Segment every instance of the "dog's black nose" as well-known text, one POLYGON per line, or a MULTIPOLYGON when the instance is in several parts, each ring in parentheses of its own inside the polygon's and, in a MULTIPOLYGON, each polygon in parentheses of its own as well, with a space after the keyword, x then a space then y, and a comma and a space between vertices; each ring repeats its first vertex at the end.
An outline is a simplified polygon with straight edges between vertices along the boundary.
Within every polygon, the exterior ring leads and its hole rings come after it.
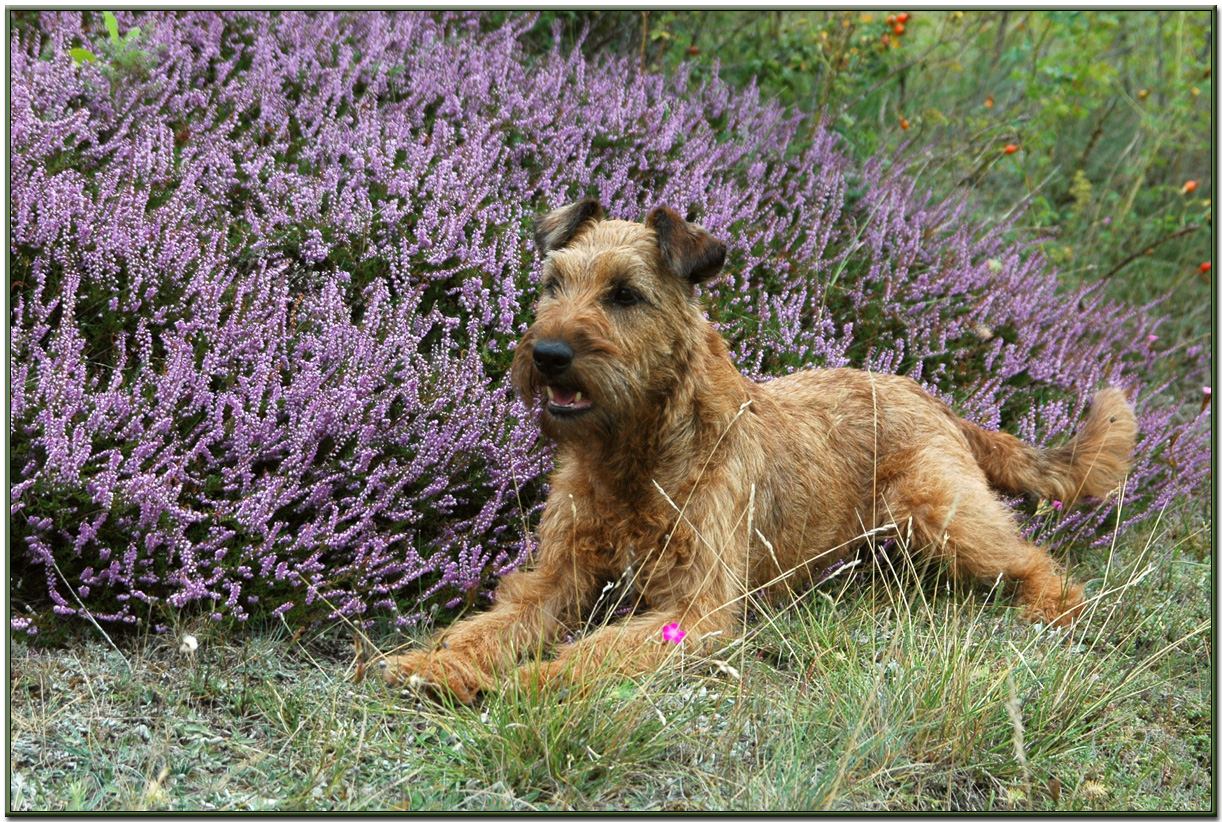
POLYGON ((539 372, 548 377, 557 377, 567 370, 575 356, 571 347, 566 342, 556 339, 546 339, 538 342, 535 346, 533 352, 533 361, 539 372))

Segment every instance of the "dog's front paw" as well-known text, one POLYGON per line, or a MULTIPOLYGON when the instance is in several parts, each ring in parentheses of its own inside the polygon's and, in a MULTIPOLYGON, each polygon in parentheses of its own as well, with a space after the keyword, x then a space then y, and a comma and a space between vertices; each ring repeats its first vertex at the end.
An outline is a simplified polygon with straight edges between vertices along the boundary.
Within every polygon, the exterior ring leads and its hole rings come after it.
POLYGON ((470 704, 485 687, 484 677, 479 669, 472 661, 445 650, 432 651, 414 651, 407 654, 386 657, 379 662, 383 679, 388 685, 397 686, 405 685, 437 697, 449 694, 464 704, 470 704))

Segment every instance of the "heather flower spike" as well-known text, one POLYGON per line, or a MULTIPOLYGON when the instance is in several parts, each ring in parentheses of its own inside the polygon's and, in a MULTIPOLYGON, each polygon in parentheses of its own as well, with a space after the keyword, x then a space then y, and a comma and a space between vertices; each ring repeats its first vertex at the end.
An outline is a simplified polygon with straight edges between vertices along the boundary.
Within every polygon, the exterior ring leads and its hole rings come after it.
POLYGON ((664 641, 671 642, 678 644, 683 640, 686 635, 685 631, 681 629, 678 623, 669 623, 663 627, 662 631, 664 641))

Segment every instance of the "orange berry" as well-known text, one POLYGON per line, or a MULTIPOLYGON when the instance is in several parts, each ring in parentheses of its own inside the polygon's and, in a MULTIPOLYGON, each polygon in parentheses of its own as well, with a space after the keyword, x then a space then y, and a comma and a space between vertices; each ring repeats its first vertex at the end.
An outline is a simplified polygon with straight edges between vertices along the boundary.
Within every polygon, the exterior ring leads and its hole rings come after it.
POLYGON ((992 94, 989 94, 986 99, 984 103, 985 107, 991 109, 994 105, 994 99, 992 94))
POLYGON ((1212 266, 1210 262, 1203 262, 1199 267, 1199 271, 1204 274, 1209 272, 1211 270, 1212 266))
POLYGON ((905 27, 903 23, 897 22, 893 27, 893 31, 897 36, 903 34, 905 30, 905 27))
POLYGON ((687 53, 692 56, 697 56, 700 52, 699 46, 693 45, 688 48, 687 53))
POLYGON ((900 122, 900 126, 902 130, 908 130, 910 127, 909 121, 905 118, 901 117, 900 122))
POLYGON ((897 21, 902 24, 907 22, 909 19, 909 15, 906 13, 900 13, 896 18, 897 21))
POLYGON ((1182 193, 1189 193, 1195 190, 1198 186, 1198 182, 1195 180, 1189 180, 1182 186, 1182 193))
POLYGON ((893 25, 896 21, 896 15, 888 15, 885 19, 885 23, 889 26, 893 25))
POLYGON ((1007 144, 1003 150, 1005 154, 1013 154, 1019 150, 1019 146, 1015 144, 1007 144))

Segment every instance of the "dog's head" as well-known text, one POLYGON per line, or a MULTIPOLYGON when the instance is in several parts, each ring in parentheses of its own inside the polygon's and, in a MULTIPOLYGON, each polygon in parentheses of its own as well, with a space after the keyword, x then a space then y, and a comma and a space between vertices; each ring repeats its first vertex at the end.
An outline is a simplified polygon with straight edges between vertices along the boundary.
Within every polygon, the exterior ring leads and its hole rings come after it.
POLYGON ((535 240, 544 261, 535 321, 516 348, 513 367, 514 385, 525 401, 542 403, 541 425, 548 436, 561 441, 597 435, 609 441, 620 427, 646 423, 674 389, 696 348, 705 341, 710 331, 696 296, 695 286, 716 277, 725 262, 726 246, 707 231, 661 206, 650 212, 644 223, 604 219, 601 204, 586 198, 542 216, 535 226, 535 240))

